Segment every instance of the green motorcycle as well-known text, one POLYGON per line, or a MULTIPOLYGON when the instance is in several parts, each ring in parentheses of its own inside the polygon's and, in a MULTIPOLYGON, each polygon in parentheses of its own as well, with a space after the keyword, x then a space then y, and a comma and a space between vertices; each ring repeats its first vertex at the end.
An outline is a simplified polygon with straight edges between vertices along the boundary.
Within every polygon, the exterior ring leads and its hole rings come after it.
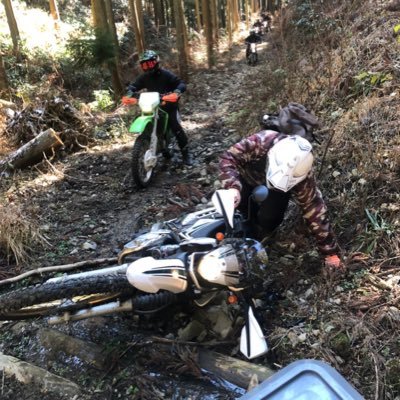
POLYGON ((131 105, 138 104, 142 114, 136 118, 130 126, 129 132, 136 135, 135 141, 133 146, 131 166, 133 179, 136 185, 143 188, 147 187, 150 183, 153 177, 155 168, 157 164, 159 154, 169 159, 171 155, 169 148, 173 135, 169 127, 168 114, 160 106, 169 102, 174 103, 179 102, 179 95, 176 93, 161 95, 157 92, 144 92, 140 94, 138 99, 134 97, 123 97, 121 102, 125 105, 131 105))

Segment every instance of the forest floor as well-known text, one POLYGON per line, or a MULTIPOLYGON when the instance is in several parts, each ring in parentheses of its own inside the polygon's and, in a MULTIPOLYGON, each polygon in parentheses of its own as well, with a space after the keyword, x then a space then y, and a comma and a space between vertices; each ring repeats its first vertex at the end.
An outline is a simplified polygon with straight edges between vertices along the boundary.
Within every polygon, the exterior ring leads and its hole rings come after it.
MULTIPOLYGON (((106 135, 86 148, 57 160, 44 163, 35 168, 18 173, 13 185, 6 186, 6 196, 35 214, 50 245, 36 250, 34 259, 12 271, 4 258, 0 264, 0 276, 7 277, 33 268, 71 263, 104 257, 114 257, 139 228, 192 211, 204 199, 209 200, 218 179, 218 156, 240 138, 258 130, 257 115, 261 115, 264 109, 255 110, 252 120, 243 120, 242 103, 251 104, 252 90, 260 81, 268 59, 268 47, 265 41, 260 47, 260 63, 253 68, 246 65, 243 46, 236 45, 230 52, 221 53, 216 68, 193 71, 181 107, 183 125, 188 134, 196 162, 193 167, 183 167, 178 150, 172 160, 160 167, 151 186, 141 191, 133 185, 129 170, 132 140, 128 135, 106 135)), ((380 376, 381 355, 374 338, 397 321, 398 314, 387 316, 375 314, 375 320, 379 318, 379 330, 368 321, 353 303, 361 296, 372 293, 360 287, 360 282, 368 273, 363 267, 363 260, 349 260, 348 267, 352 276, 337 282, 328 281, 321 275, 321 262, 294 205, 292 203, 282 229, 269 250, 274 287, 281 295, 265 312, 264 328, 271 346, 270 353, 256 362, 278 369, 298 359, 311 358, 326 361, 340 372, 368 399, 377 399, 383 383, 380 376)), ((0 324, 0 351, 32 363, 75 382, 86 389, 82 399, 237 399, 243 392, 216 381, 201 373, 185 359, 183 347, 165 349, 150 341, 148 336, 174 337, 180 322, 190 320, 183 310, 174 310, 156 320, 137 320, 128 316, 103 317, 52 328, 69 335, 104 346, 116 354, 103 370, 94 368, 77 357, 46 349, 41 338, 46 327, 41 321, 0 324)), ((51 393, 45 395, 32 385, 27 387, 7 378, 2 383, 0 399, 56 399, 51 393)), ((127 118, 127 110, 120 109, 103 117, 103 130, 109 123, 117 125, 127 118)), ((385 368, 394 388, 398 388, 400 364, 395 362, 385 368)), ((233 344, 215 345, 214 350, 237 356, 237 337, 232 337, 233 344)), ((388 353, 397 353, 398 340, 382 342, 388 353)))

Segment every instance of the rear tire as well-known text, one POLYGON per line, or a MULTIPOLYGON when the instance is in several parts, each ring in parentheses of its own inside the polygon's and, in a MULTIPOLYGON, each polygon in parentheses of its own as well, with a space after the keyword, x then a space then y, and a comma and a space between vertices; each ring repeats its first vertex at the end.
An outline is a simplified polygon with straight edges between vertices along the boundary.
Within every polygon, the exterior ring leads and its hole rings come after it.
POLYGON ((47 316, 59 314, 68 311, 77 310, 101 303, 119 297, 131 297, 135 290, 129 283, 125 274, 108 274, 100 276, 88 276, 56 282, 49 282, 16 290, 0 296, 0 320, 10 320, 27 319, 42 316, 47 316))
POLYGON ((137 186, 144 188, 148 186, 152 180, 154 168, 150 168, 146 171, 145 164, 145 158, 146 154, 150 147, 150 136, 143 133, 136 138, 133 148, 132 153, 132 176, 134 181, 137 186))
POLYGON ((255 66, 257 62, 257 55, 253 53, 251 53, 249 57, 249 63, 251 66, 255 66))

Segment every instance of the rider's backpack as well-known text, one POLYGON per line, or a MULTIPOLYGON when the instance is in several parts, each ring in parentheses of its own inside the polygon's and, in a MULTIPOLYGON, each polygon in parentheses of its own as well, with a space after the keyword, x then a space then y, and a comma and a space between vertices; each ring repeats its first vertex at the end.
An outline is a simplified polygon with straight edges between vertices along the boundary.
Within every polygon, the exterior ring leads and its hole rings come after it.
POLYGON ((315 140, 318 142, 313 133, 313 129, 319 126, 319 123, 317 119, 306 107, 299 103, 291 102, 287 106, 282 108, 279 113, 271 114, 265 114, 262 116, 261 125, 264 129, 270 129, 290 135, 298 135, 310 141, 315 140))

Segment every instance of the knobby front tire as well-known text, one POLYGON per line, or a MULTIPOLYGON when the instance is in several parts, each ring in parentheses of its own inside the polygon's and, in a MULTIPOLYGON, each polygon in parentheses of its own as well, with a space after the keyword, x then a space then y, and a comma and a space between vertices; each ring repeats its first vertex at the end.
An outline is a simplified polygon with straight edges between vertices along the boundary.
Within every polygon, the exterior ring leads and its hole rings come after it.
POLYGON ((132 153, 132 176, 134 181, 136 185, 143 188, 147 187, 150 183, 152 179, 153 175, 153 168, 146 170, 144 163, 146 153, 150 148, 150 140, 148 135, 142 134, 136 138, 133 148, 132 153))
POLYGON ((100 276, 89 276, 57 282, 49 282, 16 290, 11 292, 6 293, 0 296, 0 320, 4 320, 27 319, 42 316, 48 316, 62 313, 67 310, 77 310, 115 298, 123 294, 127 297, 133 293, 135 289, 129 284, 125 274, 109 274, 100 276))

